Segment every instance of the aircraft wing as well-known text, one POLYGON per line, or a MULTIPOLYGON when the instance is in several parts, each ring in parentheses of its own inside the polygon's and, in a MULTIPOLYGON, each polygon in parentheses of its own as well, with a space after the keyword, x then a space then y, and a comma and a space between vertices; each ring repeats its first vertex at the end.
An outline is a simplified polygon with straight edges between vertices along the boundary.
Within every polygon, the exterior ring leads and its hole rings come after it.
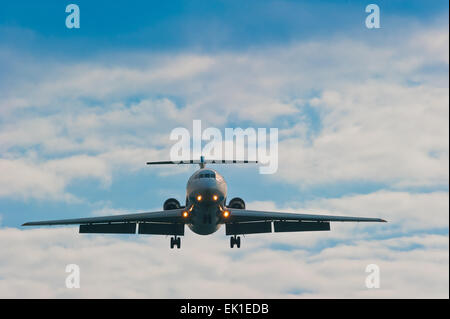
POLYGON ((385 220, 378 218, 359 217, 339 216, 289 213, 261 211, 228 208, 230 215, 225 223, 226 231, 226 235, 254 234, 259 233, 272 233, 272 222, 274 232, 292 232, 315 231, 330 231, 330 222, 386 222, 385 220))
POLYGON ((130 234, 136 233, 137 228, 139 234, 174 235, 184 235, 184 227, 185 221, 182 215, 184 208, 164 211, 119 215, 71 219, 54 220, 30 222, 25 223, 21 226, 42 226, 65 225, 80 225, 79 233, 107 233, 130 234))
POLYGON ((327 222, 335 221, 338 222, 386 222, 385 220, 378 218, 359 217, 339 216, 325 215, 303 214, 291 213, 275 212, 261 211, 237 209, 230 208, 229 211, 231 212, 230 217, 230 222, 239 222, 262 221, 304 221, 327 222))

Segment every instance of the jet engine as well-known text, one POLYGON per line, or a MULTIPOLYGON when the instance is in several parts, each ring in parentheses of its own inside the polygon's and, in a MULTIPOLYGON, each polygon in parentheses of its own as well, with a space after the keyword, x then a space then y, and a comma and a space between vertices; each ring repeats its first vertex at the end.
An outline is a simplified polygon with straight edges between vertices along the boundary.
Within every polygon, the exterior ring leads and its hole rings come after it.
POLYGON ((178 200, 174 198, 169 198, 164 202, 163 207, 164 210, 169 210, 181 208, 181 206, 178 200))
POLYGON ((236 197, 232 199, 231 200, 228 204, 227 207, 232 208, 241 209, 245 209, 245 203, 243 199, 236 197))

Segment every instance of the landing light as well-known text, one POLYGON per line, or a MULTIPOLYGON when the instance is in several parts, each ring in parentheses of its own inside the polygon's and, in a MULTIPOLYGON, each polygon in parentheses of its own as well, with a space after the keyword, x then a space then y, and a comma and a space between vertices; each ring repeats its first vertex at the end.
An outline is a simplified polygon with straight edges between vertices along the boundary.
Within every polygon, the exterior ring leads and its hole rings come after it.
POLYGON ((228 218, 230 216, 230 212, 228 210, 224 210, 226 211, 223 211, 223 216, 224 218, 228 218))
POLYGON ((183 217, 186 218, 190 215, 189 214, 187 211, 184 211, 182 214, 183 217))
POLYGON ((218 200, 218 196, 217 195, 213 195, 213 200, 216 201, 218 200))
POLYGON ((200 202, 202 199, 202 195, 198 195, 196 199, 198 199, 196 200, 200 202))

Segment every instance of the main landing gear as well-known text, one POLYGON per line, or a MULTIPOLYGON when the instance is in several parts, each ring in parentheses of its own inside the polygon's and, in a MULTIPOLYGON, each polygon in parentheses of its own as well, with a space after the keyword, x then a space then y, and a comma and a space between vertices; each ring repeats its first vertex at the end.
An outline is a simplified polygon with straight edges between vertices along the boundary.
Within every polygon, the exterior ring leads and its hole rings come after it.
POLYGON ((175 237, 171 237, 170 242, 170 248, 173 249, 175 245, 178 249, 181 248, 181 238, 176 236, 175 237))
POLYGON ((234 248, 235 244, 237 247, 237 248, 241 248, 240 247, 241 242, 240 237, 235 235, 235 236, 230 237, 230 248, 234 248))

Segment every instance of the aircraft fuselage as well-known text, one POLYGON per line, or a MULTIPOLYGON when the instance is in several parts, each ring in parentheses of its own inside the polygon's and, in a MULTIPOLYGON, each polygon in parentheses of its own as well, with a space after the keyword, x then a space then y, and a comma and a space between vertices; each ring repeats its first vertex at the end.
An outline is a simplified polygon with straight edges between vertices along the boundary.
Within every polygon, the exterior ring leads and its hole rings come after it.
POLYGON ((225 205, 227 194, 227 185, 223 177, 215 170, 208 168, 201 168, 194 173, 188 180, 186 190, 186 208, 191 209, 188 227, 194 232, 201 235, 208 235, 214 233, 220 228, 223 219, 221 211, 225 209, 225 205))

